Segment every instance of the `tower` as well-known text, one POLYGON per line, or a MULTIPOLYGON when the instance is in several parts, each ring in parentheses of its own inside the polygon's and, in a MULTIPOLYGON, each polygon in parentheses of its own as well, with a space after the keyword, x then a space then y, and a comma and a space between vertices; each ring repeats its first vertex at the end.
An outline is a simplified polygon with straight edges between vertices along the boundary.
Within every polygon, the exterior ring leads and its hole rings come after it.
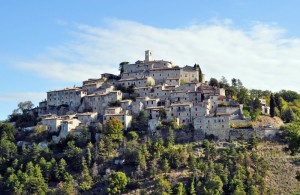
POLYGON ((146 50, 145 53, 145 62, 148 62, 153 60, 152 57, 152 52, 150 50, 146 50))

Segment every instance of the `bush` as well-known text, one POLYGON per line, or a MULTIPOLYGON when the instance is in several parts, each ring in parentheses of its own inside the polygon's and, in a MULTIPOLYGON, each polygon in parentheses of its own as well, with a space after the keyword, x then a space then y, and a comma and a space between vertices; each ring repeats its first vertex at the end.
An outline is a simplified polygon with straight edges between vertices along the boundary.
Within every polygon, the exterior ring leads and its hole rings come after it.
POLYGON ((230 124, 230 127, 234 129, 253 129, 254 128, 252 123, 250 122, 246 123, 242 123, 234 124, 230 124))

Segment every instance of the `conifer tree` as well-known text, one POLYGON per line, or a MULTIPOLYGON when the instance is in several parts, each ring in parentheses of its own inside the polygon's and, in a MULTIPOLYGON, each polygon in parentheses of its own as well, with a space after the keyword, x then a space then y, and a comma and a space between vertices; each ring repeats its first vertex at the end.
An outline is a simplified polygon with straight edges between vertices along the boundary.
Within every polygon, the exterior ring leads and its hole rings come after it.
POLYGON ((193 176, 190 183, 189 191, 189 195, 196 195, 195 185, 195 181, 194 176, 193 176))
POLYGON ((93 181, 88 169, 85 158, 83 156, 82 158, 82 166, 81 181, 79 186, 80 190, 85 191, 91 189, 93 185, 93 181))
POLYGON ((165 174, 165 175, 169 172, 170 168, 168 160, 165 158, 164 158, 162 162, 162 170, 165 174))
POLYGON ((273 117, 275 116, 275 108, 276 106, 274 97, 273 92, 270 97, 270 116, 273 117))
POLYGON ((169 128, 168 131, 167 146, 169 148, 173 146, 175 141, 174 134, 174 132, 172 128, 169 128))

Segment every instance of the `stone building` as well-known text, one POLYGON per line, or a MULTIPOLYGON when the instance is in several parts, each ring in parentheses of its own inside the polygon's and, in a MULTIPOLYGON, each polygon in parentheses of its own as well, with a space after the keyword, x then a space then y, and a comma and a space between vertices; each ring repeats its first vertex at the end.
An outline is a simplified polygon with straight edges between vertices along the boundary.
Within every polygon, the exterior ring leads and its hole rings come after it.
POLYGON ((80 106, 82 98, 87 95, 87 92, 78 87, 73 87, 75 88, 66 88, 62 90, 58 90, 52 91, 47 92, 47 104, 48 108, 52 106, 56 107, 62 105, 68 105, 70 109, 75 109, 75 110, 80 106))
POLYGON ((132 78, 120 79, 118 82, 119 85, 127 87, 131 86, 142 87, 151 86, 155 85, 155 80, 151 77, 144 77, 140 78, 132 78))
POLYGON ((113 118, 117 118, 122 121, 123 127, 124 125, 124 130, 126 130, 131 127, 132 117, 127 110, 122 110, 122 108, 120 107, 111 107, 113 108, 108 108, 105 110, 105 114, 103 116, 103 124, 104 126, 107 122, 107 121, 112 119, 113 118))
POLYGON ((210 134, 214 135, 220 139, 224 140, 229 138, 230 123, 229 122, 230 114, 219 114, 221 115, 209 116, 201 116, 197 118, 195 118, 193 122, 194 128, 197 131, 201 131, 205 134, 210 135, 210 134))

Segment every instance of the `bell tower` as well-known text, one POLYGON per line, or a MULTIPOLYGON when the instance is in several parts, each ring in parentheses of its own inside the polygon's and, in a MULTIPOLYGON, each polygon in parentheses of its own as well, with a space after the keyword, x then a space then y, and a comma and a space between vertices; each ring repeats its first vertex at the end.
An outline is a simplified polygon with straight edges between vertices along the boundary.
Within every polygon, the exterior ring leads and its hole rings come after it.
POLYGON ((145 62, 148 62, 153 60, 152 57, 152 52, 150 50, 146 50, 145 53, 145 62))

